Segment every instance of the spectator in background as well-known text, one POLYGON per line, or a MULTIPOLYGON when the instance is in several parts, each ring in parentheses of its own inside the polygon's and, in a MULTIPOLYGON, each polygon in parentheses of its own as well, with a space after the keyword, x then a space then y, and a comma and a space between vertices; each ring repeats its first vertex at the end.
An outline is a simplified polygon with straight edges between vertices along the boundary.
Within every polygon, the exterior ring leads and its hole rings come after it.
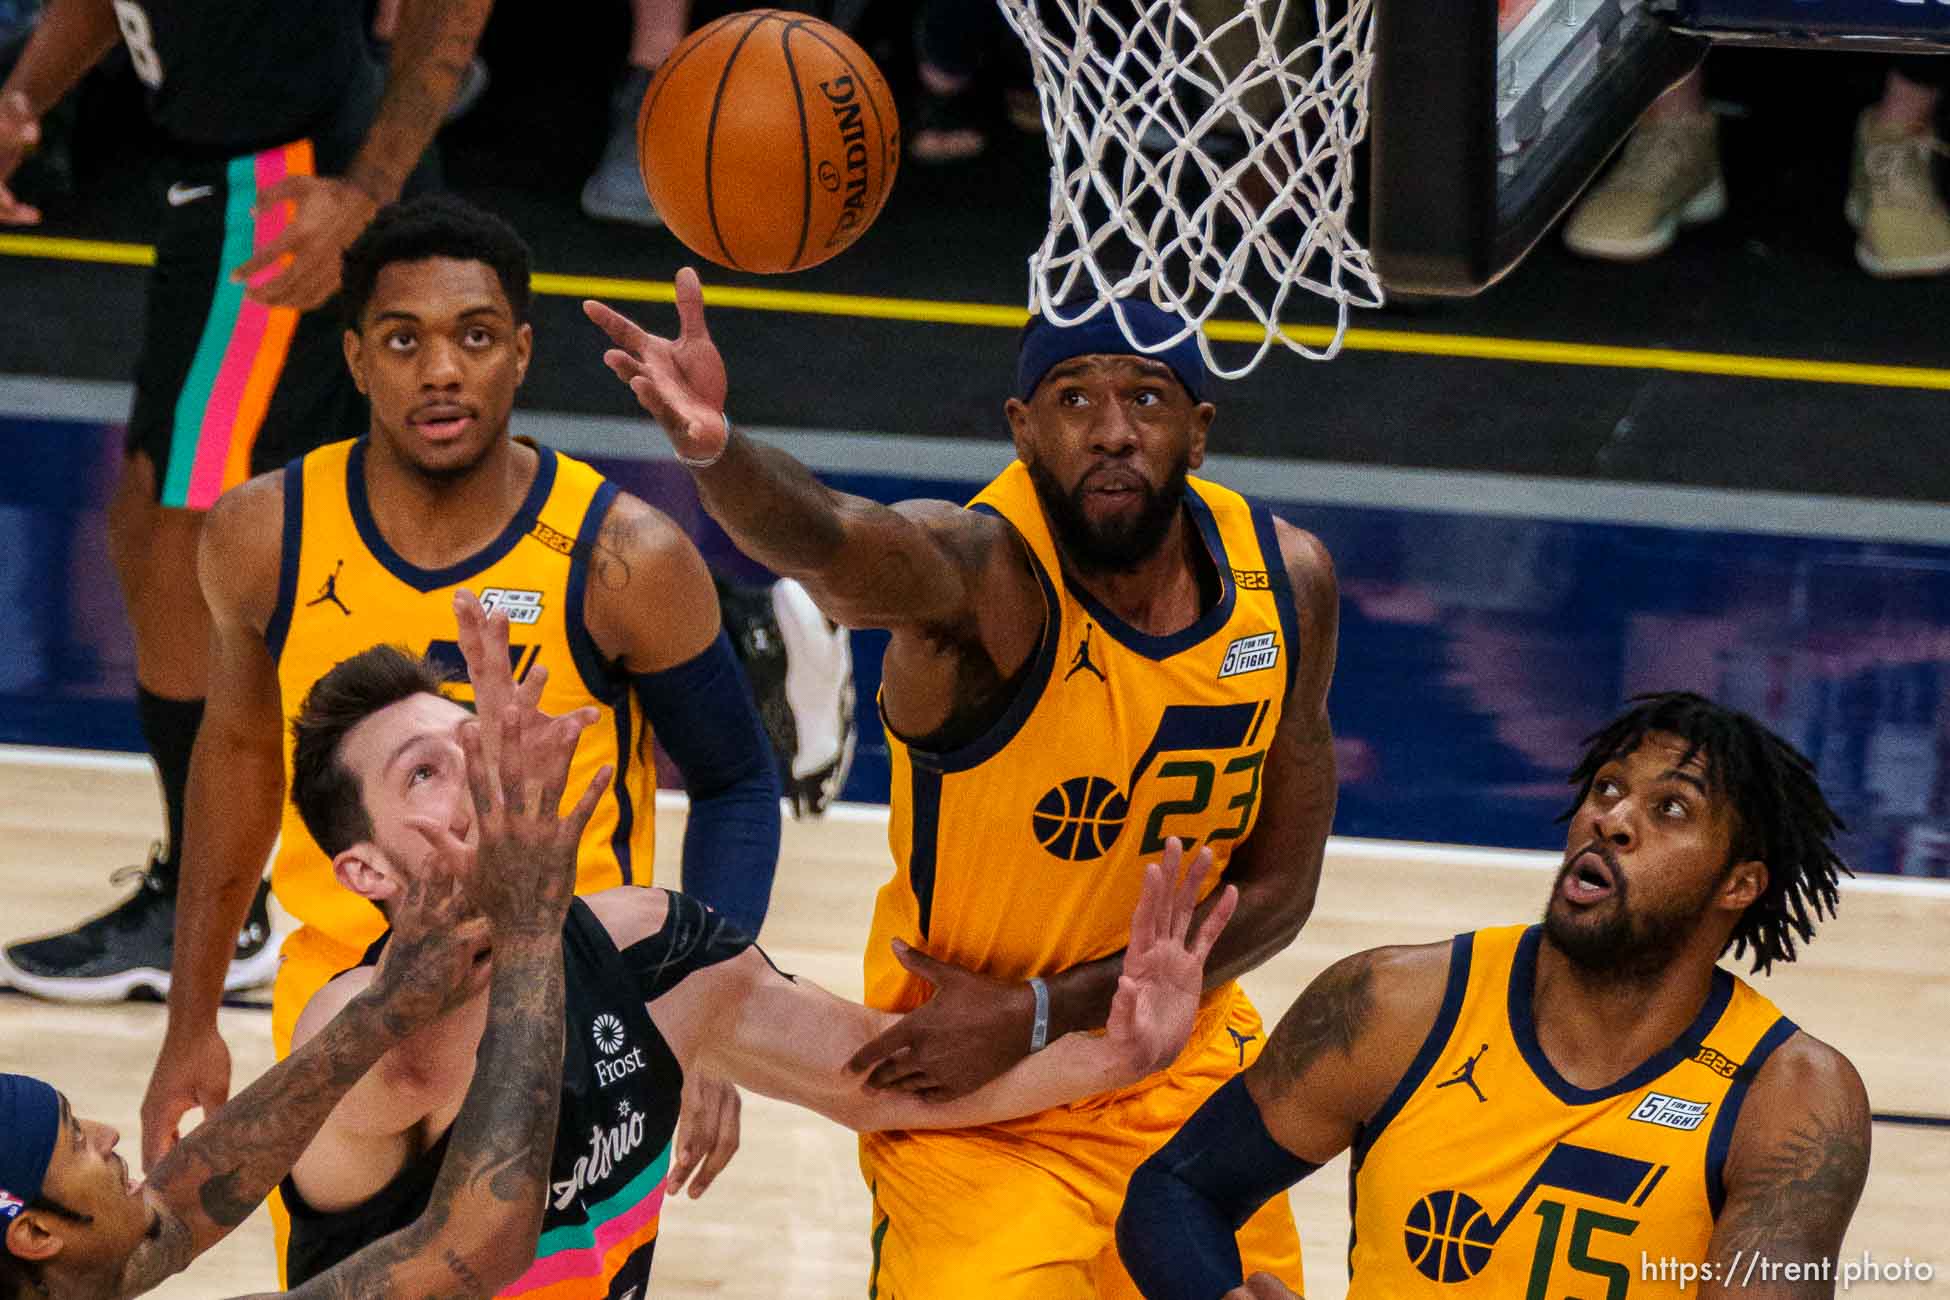
MULTIPOLYGON (((995 3, 969 3, 965 0, 922 0, 915 20, 914 45, 920 96, 906 140, 905 155, 917 162, 935 164, 955 162, 979 156, 988 144, 987 119, 980 103, 979 73, 1004 58, 1019 64, 1021 48, 995 3)), ((1039 104, 1022 77, 1013 77, 1005 91, 1007 118, 1017 129, 1034 134, 1042 130, 1039 104)))
MULTIPOLYGON (((1950 214, 1934 182, 1932 159, 1945 148, 1934 132, 1942 79, 1950 67, 1944 56, 1913 56, 1896 59, 1886 75, 1883 97, 1858 120, 1845 215, 1858 234, 1855 259, 1871 275, 1890 278, 1938 275, 1950 269, 1950 214)), ((1720 166, 1717 121, 1705 98, 1702 72, 1696 71, 1680 81, 1648 110, 1610 173, 1577 205, 1564 229, 1565 242, 1575 253, 1608 260, 1633 261, 1653 257, 1669 248, 1680 226, 1717 220, 1726 210, 1726 192, 1720 166)))
POLYGON ((635 126, 638 112, 655 72, 688 32, 691 0, 630 0, 632 30, 627 65, 613 93, 609 134, 598 166, 585 183, 581 195, 581 209, 590 218, 647 227, 663 225, 647 196, 641 178, 635 144, 635 126))
MULTIPOLYGON (((367 426, 366 406, 346 371, 336 302, 342 253, 382 205, 435 184, 435 167, 424 155, 474 52, 492 0, 403 0, 387 69, 368 53, 365 6, 312 0, 256 0, 251 5, 181 0, 49 0, 0 91, 0 226, 37 223, 41 214, 7 189, 18 166, 41 139, 43 117, 118 43, 128 51, 161 139, 153 196, 158 219, 155 265, 146 281, 143 333, 122 475, 109 509, 110 546, 135 636, 138 718, 163 788, 170 837, 139 870, 135 893, 108 913, 41 940, 9 946, 0 958, 0 978, 43 997, 113 1001, 143 988, 167 991, 189 759, 203 716, 211 627, 195 566, 204 513, 225 488, 367 426)), ((277 963, 261 885, 225 984, 238 989, 269 979, 277 963)))

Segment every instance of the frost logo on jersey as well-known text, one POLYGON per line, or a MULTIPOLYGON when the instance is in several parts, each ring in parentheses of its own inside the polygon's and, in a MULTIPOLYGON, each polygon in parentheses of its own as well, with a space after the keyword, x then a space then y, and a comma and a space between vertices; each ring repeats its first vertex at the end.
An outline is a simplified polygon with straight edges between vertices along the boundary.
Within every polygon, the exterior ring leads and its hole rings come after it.
POLYGON ((1280 652, 1276 633, 1266 632, 1236 639, 1228 645, 1217 677, 1224 678, 1269 669, 1277 664, 1280 652))
POLYGON ((1696 1102, 1652 1092, 1630 1114, 1629 1119, 1682 1131, 1694 1131, 1701 1125, 1710 1108, 1710 1103, 1696 1102))
POLYGON ((602 1014, 597 1017, 592 1025, 592 1032, 596 1045, 604 1054, 613 1056, 622 1046, 624 1039, 624 1028, 615 1016, 608 1014, 602 1014))
POLYGON ((542 592, 533 590, 486 588, 481 593, 480 602, 484 612, 490 614, 499 609, 505 613, 511 625, 532 625, 538 623, 542 612, 542 592))
POLYGON ((623 1048, 625 1041, 624 1027, 614 1015, 606 1013, 598 1016, 592 1024, 592 1035, 597 1046, 610 1060, 595 1060, 594 1065, 600 1087, 605 1089, 617 1082, 647 1067, 641 1047, 632 1047, 628 1053, 619 1057, 615 1055, 623 1048))
POLYGON ((639 1112, 612 1127, 592 1126, 588 1152, 578 1157, 570 1179, 552 1183, 554 1209, 565 1210, 579 1195, 604 1181, 616 1168, 642 1145, 645 1132, 645 1116, 639 1112))

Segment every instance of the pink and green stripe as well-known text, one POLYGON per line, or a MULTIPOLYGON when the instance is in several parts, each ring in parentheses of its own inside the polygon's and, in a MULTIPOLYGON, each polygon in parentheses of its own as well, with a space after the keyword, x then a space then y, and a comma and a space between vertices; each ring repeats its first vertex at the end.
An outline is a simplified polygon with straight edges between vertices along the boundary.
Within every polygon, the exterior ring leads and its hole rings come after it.
MULTIPOLYGON (((245 287, 230 280, 231 272, 280 235, 289 220, 285 203, 257 212, 259 195, 290 175, 313 174, 311 143, 302 141, 231 161, 227 167, 223 241, 212 303, 197 349, 177 401, 170 457, 163 476, 161 505, 200 510, 209 508, 223 491, 248 476, 250 453, 284 364, 299 313, 290 308, 268 308, 245 297, 245 287)), ((277 272, 273 267, 257 277, 260 282, 277 272)))
POLYGON ((588 1208, 586 1223, 560 1227, 540 1234, 535 1262, 517 1282, 499 1293, 503 1300, 519 1296, 524 1300, 576 1300, 608 1294, 608 1281, 625 1261, 656 1235, 671 1155, 668 1144, 656 1159, 616 1194, 588 1208))

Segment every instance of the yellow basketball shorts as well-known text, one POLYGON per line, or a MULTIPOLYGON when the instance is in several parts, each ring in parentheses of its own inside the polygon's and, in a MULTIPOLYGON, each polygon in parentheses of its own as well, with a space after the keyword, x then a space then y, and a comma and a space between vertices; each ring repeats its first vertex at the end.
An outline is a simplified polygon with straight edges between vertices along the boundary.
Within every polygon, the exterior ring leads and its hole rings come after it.
MULTIPOLYGON (((861 1169, 872 1193, 870 1300, 1081 1300, 1140 1297, 1116 1253, 1113 1228, 1131 1175, 1140 1163, 1165 1143, 1207 1097, 1256 1058, 1263 1044, 1263 1023, 1243 992, 1236 987, 1201 1011, 1188 1048, 1168 1070, 1137 1085, 1023 1119, 972 1130, 867 1134, 861 1138, 861 1169)), ((1265 1270, 1302 1292, 1301 1246, 1286 1196, 1270 1200, 1237 1234, 1246 1275, 1265 1270)))
MULTIPOLYGON (((281 949, 280 963, 273 991, 273 1043, 276 1060, 281 1061, 290 1055, 296 1022, 313 997, 334 977, 358 964, 364 953, 336 942, 308 925, 289 935, 281 949)), ((280 1286, 286 1286, 286 1254, 291 1223, 279 1192, 274 1189, 268 1200, 273 1225, 280 1286)))

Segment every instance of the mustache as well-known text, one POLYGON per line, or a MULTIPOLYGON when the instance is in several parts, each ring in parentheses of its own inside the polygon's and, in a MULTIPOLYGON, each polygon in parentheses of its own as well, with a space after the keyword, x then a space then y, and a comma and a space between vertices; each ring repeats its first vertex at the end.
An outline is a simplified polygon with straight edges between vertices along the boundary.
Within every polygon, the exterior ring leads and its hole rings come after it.
POLYGON ((1612 847, 1602 840, 1595 839, 1568 855, 1562 865, 1560 875, 1564 871, 1568 871, 1572 863, 1585 854, 1590 853, 1600 857, 1617 878, 1621 868, 1612 847))

